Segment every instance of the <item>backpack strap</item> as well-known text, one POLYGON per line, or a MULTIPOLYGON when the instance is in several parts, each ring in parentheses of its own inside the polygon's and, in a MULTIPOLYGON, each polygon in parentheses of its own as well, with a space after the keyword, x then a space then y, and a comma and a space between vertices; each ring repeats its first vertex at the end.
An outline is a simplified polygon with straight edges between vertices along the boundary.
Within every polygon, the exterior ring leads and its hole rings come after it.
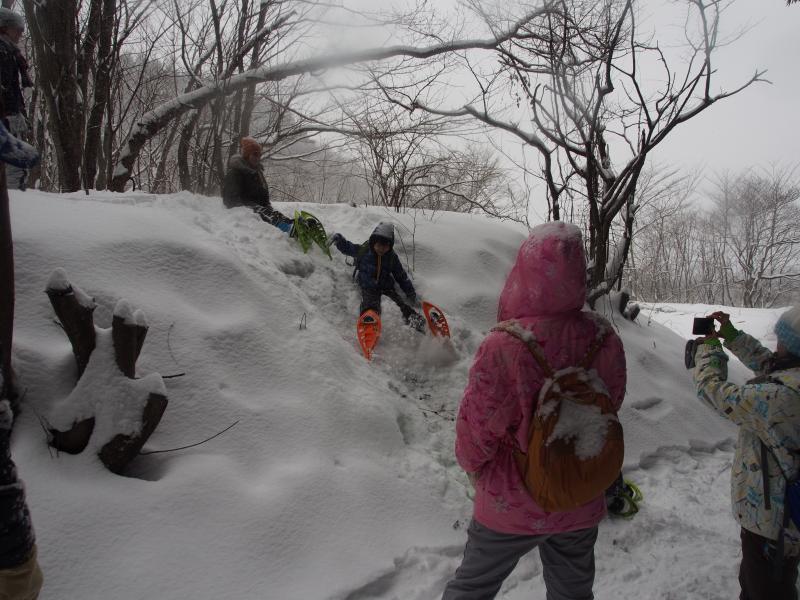
POLYGON ((358 264, 360 259, 368 252, 369 248, 369 239, 360 245, 356 255, 353 259, 353 266, 354 268, 352 276, 353 281, 355 281, 357 276, 358 270, 358 264))
POLYGON ((790 521, 789 488, 791 481, 781 467, 778 458, 772 450, 765 444, 763 440, 759 440, 761 447, 761 466, 763 482, 764 503, 767 510, 771 510, 770 490, 767 458, 768 453, 772 455, 785 481, 785 485, 783 513, 783 517, 781 525, 775 545, 775 554, 772 558, 773 562, 773 570, 772 577, 775 582, 782 582, 783 566, 785 555, 785 532, 789 525, 790 521))
POLYGON ((602 330, 598 331, 596 336, 583 359, 579 364, 579 366, 587 370, 590 368, 597 354, 607 338, 610 334, 610 331, 606 328, 602 328, 602 330))
POLYGON ((523 342, 527 347, 537 363, 548 378, 554 376, 554 371, 544 357, 542 350, 532 333, 524 329, 514 320, 499 322, 491 331, 501 331, 509 334, 523 342), (523 332, 528 334, 523 338, 523 332))
POLYGON ((761 452, 761 465, 763 485, 764 504, 767 510, 771 510, 770 489, 768 469, 768 456, 769 450, 765 443, 760 440, 761 452))
MULTIPOLYGON (((525 343, 539 365, 548 377, 552 377, 555 372, 544 357, 542 350, 531 332, 523 328, 514 320, 499 322, 491 331, 502 331, 510 334, 525 343), (523 331, 528 335, 523 338, 523 331)), ((584 357, 578 364, 579 367, 588 370, 606 339, 610 333, 607 329, 604 329, 593 341, 584 357)))

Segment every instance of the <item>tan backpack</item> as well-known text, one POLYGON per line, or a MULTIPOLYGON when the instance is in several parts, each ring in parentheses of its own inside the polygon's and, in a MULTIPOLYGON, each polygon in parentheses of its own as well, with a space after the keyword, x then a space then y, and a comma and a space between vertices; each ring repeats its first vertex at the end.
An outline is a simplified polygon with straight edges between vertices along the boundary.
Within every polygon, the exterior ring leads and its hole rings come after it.
POLYGON ((576 366, 553 371, 533 335, 514 321, 506 321, 498 324, 493 330, 506 332, 525 343, 547 379, 539 391, 537 403, 530 424, 527 453, 520 451, 514 442, 514 458, 525 486, 536 503, 549 513, 575 509, 602 495, 618 476, 623 463, 624 453, 623 431, 605 385, 594 370, 589 370, 594 358, 608 335, 607 331, 599 333, 582 361, 576 366))

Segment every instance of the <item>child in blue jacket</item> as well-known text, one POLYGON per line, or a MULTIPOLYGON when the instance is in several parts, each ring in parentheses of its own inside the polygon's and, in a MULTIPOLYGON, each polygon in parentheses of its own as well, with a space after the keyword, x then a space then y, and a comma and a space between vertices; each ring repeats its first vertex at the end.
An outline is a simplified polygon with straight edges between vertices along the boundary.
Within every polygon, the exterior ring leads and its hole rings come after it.
POLYGON ((354 257, 358 283, 362 291, 361 314, 370 308, 380 314, 381 308, 381 296, 385 295, 397 304, 401 311, 404 321, 421 332, 425 330, 426 320, 411 306, 417 304, 416 293, 412 283, 404 269, 399 258, 393 249, 394 241, 394 228, 392 224, 381 222, 374 230, 368 241, 359 246, 348 241, 339 233, 334 234, 331 239, 339 251, 346 255, 354 257), (407 297, 407 302, 402 299, 395 287, 396 282, 407 297))

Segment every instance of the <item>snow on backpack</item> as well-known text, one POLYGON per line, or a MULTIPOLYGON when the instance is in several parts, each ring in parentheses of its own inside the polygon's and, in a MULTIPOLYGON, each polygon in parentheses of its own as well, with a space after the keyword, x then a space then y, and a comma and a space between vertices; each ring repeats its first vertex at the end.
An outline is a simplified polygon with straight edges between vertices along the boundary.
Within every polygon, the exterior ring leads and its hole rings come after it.
POLYGON ((540 389, 529 431, 527 452, 520 451, 514 442, 514 457, 521 477, 529 493, 539 506, 549 512, 563 511, 577 508, 602 495, 618 476, 621 470, 624 456, 623 431, 605 384, 590 366, 608 334, 608 330, 600 330, 584 358, 578 365, 554 371, 547 362, 539 345, 531 333, 514 321, 506 321, 498 324, 493 330, 506 332, 524 342, 547 379, 540 389))

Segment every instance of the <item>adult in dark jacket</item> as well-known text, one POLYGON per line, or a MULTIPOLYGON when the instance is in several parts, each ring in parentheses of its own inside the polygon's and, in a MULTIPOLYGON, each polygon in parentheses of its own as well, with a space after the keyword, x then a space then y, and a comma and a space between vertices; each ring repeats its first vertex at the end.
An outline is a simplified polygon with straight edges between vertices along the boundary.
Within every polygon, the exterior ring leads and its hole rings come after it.
POLYGON ((10 439, 13 416, 8 400, 0 400, 0 598, 8 598, 16 600, 33 600, 37 598, 43 582, 42 573, 38 564, 34 533, 28 508, 26 503, 24 486, 18 479, 15 465, 10 454, 10 439))
POLYGON ((251 137, 243 137, 240 142, 241 153, 231 157, 223 183, 222 190, 223 204, 228 208, 243 206, 249 207, 265 221, 290 234, 294 221, 271 207, 268 186, 260 163, 261 155, 261 146, 258 141, 251 137))
POLYGON ((362 291, 361 313, 371 309, 380 314, 381 308, 381 296, 385 295, 398 305, 405 321, 420 331, 425 330, 425 319, 410 306, 417 303, 416 292, 397 255, 393 250, 394 240, 394 228, 392 224, 380 222, 366 243, 359 245, 353 244, 337 233, 331 237, 331 241, 342 254, 354 257, 358 283, 362 291), (395 287, 396 282, 407 297, 408 303, 401 298, 395 287))
MULTIPOLYGON (((28 73, 28 65, 18 46, 19 41, 24 31, 25 25, 22 16, 4 6, 0 11, 0 115, 11 134, 20 138, 26 137, 30 129, 25 110, 25 105, 22 89, 33 85, 28 73)), ((10 189, 25 189, 27 182, 27 171, 13 166, 6 167, 8 185, 10 189)))

